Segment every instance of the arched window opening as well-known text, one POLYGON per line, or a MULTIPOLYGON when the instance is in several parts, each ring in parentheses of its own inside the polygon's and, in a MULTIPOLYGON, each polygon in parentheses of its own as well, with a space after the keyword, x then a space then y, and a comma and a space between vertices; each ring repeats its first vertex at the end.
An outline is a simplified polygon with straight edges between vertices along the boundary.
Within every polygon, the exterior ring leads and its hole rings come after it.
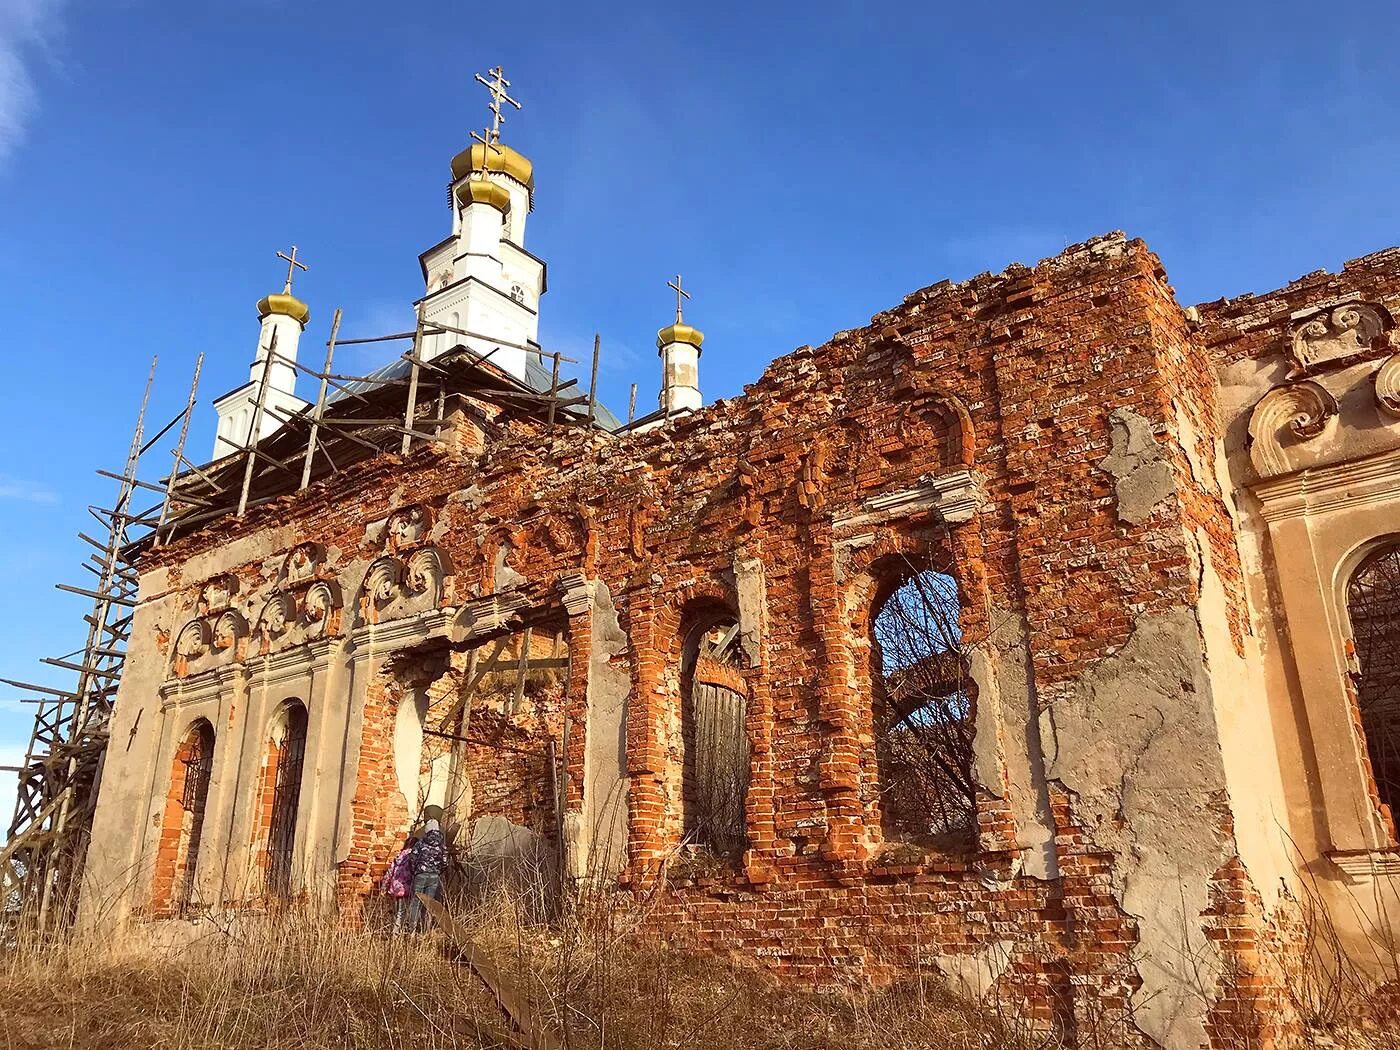
POLYGON ((270 896, 285 898, 290 895, 292 887, 292 866, 298 816, 299 799, 306 744, 308 717, 306 709, 299 701, 293 700, 283 705, 273 721, 267 778, 272 790, 267 829, 267 888, 270 896))
POLYGON ((721 857, 737 860, 748 846, 745 818, 750 758, 747 730, 747 687, 741 672, 742 664, 738 621, 726 610, 714 610, 697 619, 686 636, 682 678, 684 697, 682 706, 684 831, 687 842, 721 857))
POLYGON ((975 689, 969 675, 960 626, 961 606, 957 581, 949 574, 928 570, 915 571, 906 561, 895 575, 871 625, 875 662, 873 715, 880 786, 881 825, 886 839, 949 852, 966 851, 975 843, 974 715, 975 689))
POLYGON ((1376 551, 1360 565, 1348 584, 1347 599, 1357 666, 1355 681, 1359 715, 1379 801, 1392 825, 1395 809, 1400 806, 1400 542, 1376 551))
POLYGON ((201 719, 192 725, 176 752, 173 763, 158 863, 155 898, 158 907, 169 907, 177 914, 186 914, 196 902, 196 875, 212 767, 215 738, 213 727, 207 720, 201 719))

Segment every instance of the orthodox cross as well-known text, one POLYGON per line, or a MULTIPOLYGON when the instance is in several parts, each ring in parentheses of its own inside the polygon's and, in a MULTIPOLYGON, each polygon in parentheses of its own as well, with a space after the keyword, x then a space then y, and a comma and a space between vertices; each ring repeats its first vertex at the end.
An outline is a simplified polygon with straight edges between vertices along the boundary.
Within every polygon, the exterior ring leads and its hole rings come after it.
POLYGON ((470 136, 472 140, 483 145, 482 169, 478 174, 479 178, 484 179, 489 168, 489 160, 492 153, 501 154, 502 150, 498 143, 499 136, 498 132, 493 133, 490 129, 483 129, 482 133, 471 132, 470 136))
POLYGON ((667 282, 667 287, 673 289, 676 293, 676 321, 678 324, 682 322, 682 299, 689 300, 691 297, 689 293, 683 290, 681 283, 681 275, 677 274, 674 282, 667 282))
POLYGON ((488 71, 491 80, 479 73, 474 74, 475 80, 487 87, 491 95, 491 102, 487 105, 493 116, 489 136, 492 143, 500 141, 500 129, 505 120, 501 110, 501 103, 505 102, 519 110, 522 108, 521 103, 509 96, 506 90, 511 83, 504 78, 502 66, 497 66, 488 71))
POLYGON ((288 263, 288 273, 284 290, 284 294, 290 294, 295 270, 298 268, 307 272, 308 266, 297 259, 297 245, 292 245, 290 256, 280 251, 276 255, 288 263))

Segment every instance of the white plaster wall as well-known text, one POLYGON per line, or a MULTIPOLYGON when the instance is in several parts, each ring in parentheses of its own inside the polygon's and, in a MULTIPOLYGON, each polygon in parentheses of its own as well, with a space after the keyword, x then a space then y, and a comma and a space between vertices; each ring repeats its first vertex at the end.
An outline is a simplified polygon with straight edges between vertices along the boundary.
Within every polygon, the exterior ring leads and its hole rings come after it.
POLYGON ((407 811, 411 814, 417 813, 430 785, 422 776, 422 759, 428 699, 421 691, 415 691, 412 698, 405 697, 399 704, 396 711, 393 744, 395 774, 407 811))

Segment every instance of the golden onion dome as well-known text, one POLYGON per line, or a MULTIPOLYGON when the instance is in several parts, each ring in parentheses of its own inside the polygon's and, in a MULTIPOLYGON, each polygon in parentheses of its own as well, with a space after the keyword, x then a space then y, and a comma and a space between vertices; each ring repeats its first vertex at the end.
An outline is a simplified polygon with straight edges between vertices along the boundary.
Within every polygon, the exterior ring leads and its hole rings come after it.
POLYGON ((699 350, 704 338, 703 332, 683 322, 678 322, 658 331, 657 344, 658 350, 664 349, 668 345, 676 343, 685 343, 693 346, 699 350))
POLYGON ((304 328, 309 320, 309 309, 308 305, 285 290, 284 292, 267 295, 258 301, 257 306, 260 320, 272 314, 286 315, 294 319, 304 328))
POLYGON ((535 187, 532 162, 510 147, 500 144, 489 150, 482 143, 474 142, 471 146, 456 155, 451 164, 454 182, 479 171, 502 173, 522 184, 532 194, 535 187))
POLYGON ((498 183, 482 178, 469 178, 459 185, 456 192, 459 201, 464 207, 473 203, 485 203, 503 213, 508 211, 510 203, 509 191, 498 183))

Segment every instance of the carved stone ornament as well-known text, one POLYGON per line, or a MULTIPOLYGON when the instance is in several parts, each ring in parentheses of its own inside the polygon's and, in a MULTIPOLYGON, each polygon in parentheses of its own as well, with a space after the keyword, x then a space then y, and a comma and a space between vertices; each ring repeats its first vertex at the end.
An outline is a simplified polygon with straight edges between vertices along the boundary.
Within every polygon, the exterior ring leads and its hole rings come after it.
POLYGON ((309 626, 319 625, 323 629, 331 614, 339 605, 339 597, 336 589, 326 582, 318 582, 309 588, 304 599, 303 620, 309 626))
POLYGON ((283 578, 286 584, 298 584, 314 578, 321 553, 317 545, 313 543, 303 543, 294 548, 287 557, 283 572, 283 578))
POLYGON ((260 629, 269 637, 274 638, 282 635, 295 620, 296 614, 296 601, 290 594, 280 593, 271 598, 265 605, 259 619, 260 629))
POLYGON ((218 617, 213 627, 213 647, 220 652, 228 651, 238 655, 239 644, 248 634, 248 625, 243 616, 235 610, 227 610, 218 617))
POLYGON ((1375 375, 1375 392, 1377 403, 1382 412, 1390 416, 1400 418, 1400 354, 1394 354, 1385 361, 1375 375))
POLYGON ((365 580, 364 591, 370 601, 381 607, 387 604, 397 596, 401 575, 401 566, 397 560, 389 557, 379 559, 371 565, 365 580))
POLYGON ((1272 477, 1297 467, 1289 451, 1299 444, 1312 440, 1321 434, 1329 421, 1338 414, 1338 406, 1334 397, 1316 382, 1305 381, 1272 390, 1257 403, 1250 418, 1249 428, 1251 461, 1261 477, 1272 477))
POLYGON ((1292 334, 1292 355, 1300 369, 1306 370, 1322 363, 1348 358, 1369 350, 1384 330, 1384 319, 1376 307, 1362 303, 1348 303, 1320 312, 1296 325, 1292 334))
POLYGON ((177 656, 186 660, 196 659, 204 655, 210 648, 210 640, 208 628, 203 621, 195 620, 185 626, 177 637, 175 649, 177 656))
POLYGON ((396 511, 389 516, 386 528, 386 546, 389 551, 401 551, 421 543, 426 539, 430 526, 428 511, 422 505, 414 505, 396 511))
POLYGON ((213 614, 228 608, 238 590, 238 579, 232 575, 224 574, 212 578, 205 583, 201 589, 198 605, 201 614, 213 614))
POLYGON ((424 548, 416 551, 409 557, 404 574, 404 586, 410 594, 417 595, 429 593, 441 582, 443 574, 439 553, 434 548, 424 548))
POLYGON ((361 623, 376 623, 437 609, 443 597, 447 569, 442 554, 434 547, 419 547, 404 559, 391 554, 382 556, 369 566, 361 591, 359 614, 361 623))

